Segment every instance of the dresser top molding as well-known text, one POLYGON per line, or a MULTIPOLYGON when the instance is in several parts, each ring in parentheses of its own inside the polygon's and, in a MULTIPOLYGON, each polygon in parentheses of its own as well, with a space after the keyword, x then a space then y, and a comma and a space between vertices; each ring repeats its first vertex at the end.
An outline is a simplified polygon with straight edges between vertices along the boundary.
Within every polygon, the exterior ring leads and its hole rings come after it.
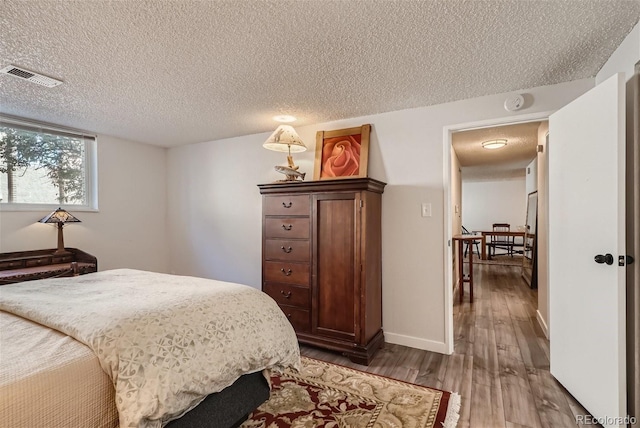
POLYGON ((261 194, 281 193, 285 192, 290 193, 306 193, 316 191, 338 191, 342 190, 347 191, 361 190, 370 191, 382 194, 386 183, 370 178, 348 178, 346 179, 333 179, 313 181, 277 182, 258 185, 261 194))

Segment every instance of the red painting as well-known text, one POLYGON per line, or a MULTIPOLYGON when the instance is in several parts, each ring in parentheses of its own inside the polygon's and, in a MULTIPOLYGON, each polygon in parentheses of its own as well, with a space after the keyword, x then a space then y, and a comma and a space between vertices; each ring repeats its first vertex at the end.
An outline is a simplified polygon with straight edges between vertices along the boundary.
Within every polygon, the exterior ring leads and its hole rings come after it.
POLYGON ((368 146, 369 140, 370 125, 364 125, 360 127, 333 131, 318 131, 316 141, 316 158, 314 176, 315 180, 355 177, 367 177, 368 146))

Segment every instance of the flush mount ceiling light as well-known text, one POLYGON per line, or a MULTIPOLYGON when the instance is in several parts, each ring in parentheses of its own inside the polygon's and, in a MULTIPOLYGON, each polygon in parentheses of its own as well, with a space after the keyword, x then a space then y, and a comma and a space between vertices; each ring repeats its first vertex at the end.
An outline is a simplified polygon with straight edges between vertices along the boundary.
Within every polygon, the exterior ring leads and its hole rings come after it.
POLYGON ((496 140, 491 140, 483 142, 482 145, 483 148, 492 150, 501 148, 507 145, 507 140, 505 139, 494 139, 496 140))
POLYGON ((283 123, 288 123, 296 121, 296 117, 289 115, 278 115, 273 117, 273 120, 283 123))

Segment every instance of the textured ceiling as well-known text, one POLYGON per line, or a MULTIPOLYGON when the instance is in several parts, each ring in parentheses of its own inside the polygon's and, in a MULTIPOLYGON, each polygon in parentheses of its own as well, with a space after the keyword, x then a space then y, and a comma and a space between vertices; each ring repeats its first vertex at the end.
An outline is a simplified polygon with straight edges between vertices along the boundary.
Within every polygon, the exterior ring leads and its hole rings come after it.
POLYGON ((452 135, 452 145, 460 163, 463 180, 474 180, 501 179, 517 177, 524 177, 525 173, 524 168, 535 158, 537 153, 536 148, 538 144, 538 131, 541 121, 532 122, 457 132, 452 135), (495 139, 507 139, 507 145, 499 149, 490 150, 482 148, 482 142, 495 139))
POLYGON ((297 126, 427 105, 593 77, 640 17, 640 0, 558 0, 418 1, 414 0, 220 1, 27 1, 5 0, 0 1, 0 67, 13 64, 62 80, 64 84, 50 90, 6 75, 0 75, 0 112, 163 146, 170 146, 270 131, 274 129, 273 115, 286 113, 298 116, 297 126))

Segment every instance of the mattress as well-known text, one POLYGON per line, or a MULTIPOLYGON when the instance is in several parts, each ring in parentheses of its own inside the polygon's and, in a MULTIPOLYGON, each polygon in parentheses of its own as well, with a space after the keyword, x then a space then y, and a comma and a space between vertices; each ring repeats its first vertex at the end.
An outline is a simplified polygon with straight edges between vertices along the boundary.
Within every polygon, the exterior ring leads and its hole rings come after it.
POLYGON ((0 420, 3 426, 15 428, 62 428, 86 426, 101 428, 118 427, 118 413, 115 405, 113 384, 101 367, 96 356, 88 347, 64 334, 12 314, 0 311, 0 420))
POLYGON ((299 365, 299 351, 295 333, 290 324, 275 302, 259 290, 233 283, 123 269, 90 274, 78 277, 42 280, 2 286, 0 297, 0 421, 10 427, 113 427, 118 426, 159 427, 180 416, 214 393, 221 393, 236 382, 241 375, 299 365))

